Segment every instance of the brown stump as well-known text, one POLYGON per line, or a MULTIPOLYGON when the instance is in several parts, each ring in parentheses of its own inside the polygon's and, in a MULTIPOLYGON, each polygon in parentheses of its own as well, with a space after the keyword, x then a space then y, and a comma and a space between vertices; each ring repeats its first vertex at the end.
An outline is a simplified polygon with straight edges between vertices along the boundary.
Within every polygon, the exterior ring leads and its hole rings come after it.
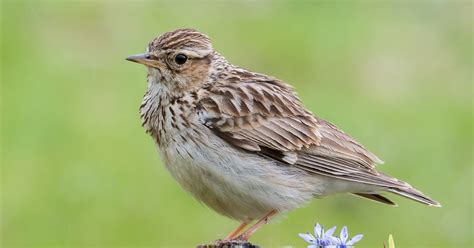
POLYGON ((236 240, 232 240, 230 241, 216 241, 216 242, 212 244, 208 244, 198 245, 197 248, 260 248, 259 246, 252 244, 251 243, 247 241, 236 240))

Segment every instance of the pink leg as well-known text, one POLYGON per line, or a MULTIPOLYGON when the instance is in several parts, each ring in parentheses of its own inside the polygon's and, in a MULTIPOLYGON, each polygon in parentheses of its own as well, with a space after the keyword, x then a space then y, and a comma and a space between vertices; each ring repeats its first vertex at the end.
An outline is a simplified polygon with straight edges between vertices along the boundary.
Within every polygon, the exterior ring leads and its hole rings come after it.
POLYGON ((260 228, 267 223, 269 223, 267 222, 278 214, 278 211, 276 210, 272 210, 266 215, 252 226, 246 231, 239 236, 238 235, 237 239, 242 240, 248 240, 250 237, 252 235, 260 228))
POLYGON ((227 235, 224 239, 224 241, 227 241, 235 239, 238 234, 249 224, 245 222, 242 222, 236 229, 227 235))

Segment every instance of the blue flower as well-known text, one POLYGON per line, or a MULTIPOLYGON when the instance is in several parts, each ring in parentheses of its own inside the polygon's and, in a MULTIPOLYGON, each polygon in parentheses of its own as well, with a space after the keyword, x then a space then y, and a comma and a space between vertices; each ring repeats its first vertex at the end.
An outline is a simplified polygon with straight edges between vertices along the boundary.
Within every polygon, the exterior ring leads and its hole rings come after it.
POLYGON ((345 248, 349 247, 354 246, 354 244, 360 241, 363 237, 363 235, 361 234, 359 234, 348 240, 348 235, 349 237, 347 226, 344 226, 341 231, 340 234, 339 238, 337 238, 336 243, 336 247, 339 248, 345 248))
POLYGON ((306 246, 309 248, 345 248, 354 247, 354 244, 358 242, 363 238, 363 234, 359 234, 353 237, 352 239, 348 240, 348 231, 347 226, 344 226, 341 231, 339 237, 334 237, 333 234, 337 228, 335 226, 326 231, 324 229, 318 222, 314 228, 314 236, 310 233, 301 233, 298 235, 311 245, 306 246))
POLYGON ((317 223, 314 228, 314 232, 315 236, 309 233, 300 233, 299 236, 305 240, 307 242, 311 244, 312 245, 307 246, 307 248, 311 248, 324 247, 331 245, 335 245, 338 240, 337 238, 332 236, 335 230, 336 230, 336 226, 333 227, 326 231, 324 229, 319 223, 317 223))

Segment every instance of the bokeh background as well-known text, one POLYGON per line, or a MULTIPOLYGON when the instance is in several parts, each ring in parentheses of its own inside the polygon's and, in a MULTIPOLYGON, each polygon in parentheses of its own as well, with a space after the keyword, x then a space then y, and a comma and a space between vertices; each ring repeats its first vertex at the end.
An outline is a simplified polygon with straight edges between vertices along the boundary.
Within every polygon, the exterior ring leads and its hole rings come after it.
POLYGON ((265 247, 291 246, 306 247, 305 242, 296 235, 300 232, 311 231, 314 224, 348 226, 351 235, 362 233, 366 235, 357 247, 382 247, 389 234, 393 234, 398 247, 471 247, 473 243, 473 7, 472 1, 425 1, 255 2, 219 2, 197 1, 182 2, 82 1, 1 1, 1 247, 190 247, 222 237, 236 226, 237 222, 222 217, 200 204, 180 188, 163 167, 152 141, 145 133, 140 124, 138 109, 146 87, 144 67, 124 60, 127 55, 142 52, 150 39, 163 32, 182 27, 193 27, 212 36, 215 47, 233 63, 249 69, 278 77, 293 85, 308 108, 318 115, 331 121, 353 136, 387 162, 378 169, 409 182, 443 204, 443 208, 431 208, 394 196, 400 207, 393 208, 347 195, 338 195, 315 201, 267 226, 254 236, 253 241, 265 247))

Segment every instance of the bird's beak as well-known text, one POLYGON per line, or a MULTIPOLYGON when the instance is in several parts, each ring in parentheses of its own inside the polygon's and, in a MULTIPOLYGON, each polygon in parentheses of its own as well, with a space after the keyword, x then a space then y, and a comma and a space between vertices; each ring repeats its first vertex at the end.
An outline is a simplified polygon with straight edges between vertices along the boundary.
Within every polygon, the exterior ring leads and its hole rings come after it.
POLYGON ((127 57, 126 60, 134 62, 158 69, 163 68, 164 64, 160 61, 154 57, 150 56, 150 54, 148 53, 143 53, 145 54, 140 54, 132 55, 127 57))
POLYGON ((126 60, 142 64, 146 64, 145 65, 151 61, 150 56, 148 53, 143 53, 145 54, 138 54, 132 55, 127 57, 126 60))

